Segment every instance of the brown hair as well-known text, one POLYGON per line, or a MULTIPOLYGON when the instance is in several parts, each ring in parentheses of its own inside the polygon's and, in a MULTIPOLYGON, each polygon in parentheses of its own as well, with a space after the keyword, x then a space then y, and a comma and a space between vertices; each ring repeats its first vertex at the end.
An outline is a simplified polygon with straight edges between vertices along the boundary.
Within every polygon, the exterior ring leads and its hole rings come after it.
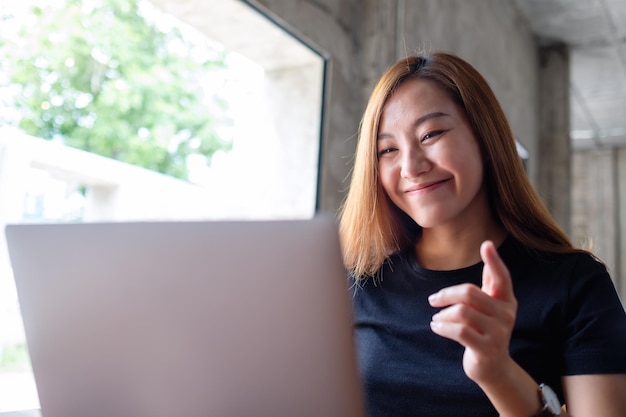
POLYGON ((513 237, 530 248, 556 253, 577 252, 566 235, 555 222, 530 182, 517 151, 512 131, 501 107, 489 85, 476 69, 459 57, 445 53, 436 54, 411 56, 400 60, 385 72, 374 89, 362 118, 349 191, 340 212, 340 233, 345 265, 358 278, 374 275, 391 253, 411 248, 421 229, 387 197, 379 181, 377 167, 376 143, 382 110, 389 98, 400 84, 409 79, 424 79, 434 82, 447 93, 466 114, 469 124, 478 141, 485 167, 484 179, 490 206, 496 218, 513 237))

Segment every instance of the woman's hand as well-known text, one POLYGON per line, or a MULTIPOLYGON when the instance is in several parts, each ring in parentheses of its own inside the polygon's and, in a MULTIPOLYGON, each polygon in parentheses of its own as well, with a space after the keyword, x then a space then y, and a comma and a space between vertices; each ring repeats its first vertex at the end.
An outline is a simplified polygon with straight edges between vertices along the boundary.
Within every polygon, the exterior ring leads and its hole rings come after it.
POLYGON ((468 377, 482 386, 494 384, 512 368, 516 366, 509 353, 509 345, 517 311, 517 301, 514 295, 509 271, 499 256, 492 241, 486 241, 481 245, 480 253, 484 263, 481 288, 471 284, 462 284, 442 289, 428 298, 432 307, 446 307, 432 317, 431 328, 436 334, 456 341, 465 347, 463 362, 464 370, 468 377))
MULTIPOLYGON (((509 345, 517 310, 517 302, 514 295, 509 272, 499 256, 492 242, 486 241, 481 246, 480 252, 484 263, 482 288, 467 283, 446 288, 428 298, 432 307, 444 307, 433 318, 431 326, 435 333, 456 341, 465 347, 463 366, 467 375, 481 387, 501 416, 535 416, 541 408, 537 390, 537 384, 509 355, 509 345)), ((610 375, 580 375, 563 377, 563 386, 567 403, 567 411, 562 411, 561 416, 566 417, 571 414, 579 416, 622 416, 626 405, 626 374, 610 375)))
POLYGON ((440 312, 434 315, 431 324, 433 331, 442 336, 456 341, 465 347, 463 365, 466 375, 479 385, 502 417, 532 416, 537 414, 541 409, 538 392, 538 383, 510 357, 509 347, 517 311, 517 301, 514 295, 509 271, 499 256, 492 241, 486 241, 481 245, 480 253, 484 263, 481 288, 470 284, 463 284, 442 289, 428 298, 432 307, 444 307, 440 312))

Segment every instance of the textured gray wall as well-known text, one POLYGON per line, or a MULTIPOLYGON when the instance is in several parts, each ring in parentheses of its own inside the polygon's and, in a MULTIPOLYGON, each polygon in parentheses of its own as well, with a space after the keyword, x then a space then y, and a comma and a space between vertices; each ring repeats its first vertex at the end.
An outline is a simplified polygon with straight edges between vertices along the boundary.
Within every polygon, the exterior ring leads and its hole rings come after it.
POLYGON ((536 183, 538 190, 555 219, 566 232, 570 234, 571 202, 569 196, 571 188, 571 169, 570 110, 569 102, 570 92, 570 64, 568 48, 563 44, 541 47, 540 54, 539 88, 540 104, 538 150, 534 159, 538 165, 539 173, 536 183))
POLYGON ((458 54, 471 63, 485 76, 501 103, 509 119, 516 139, 529 150, 530 156, 528 168, 531 179, 536 179, 538 170, 536 157, 538 129, 537 111, 538 101, 538 71, 537 48, 534 38, 515 8, 508 1, 494 0, 475 0, 471 1, 449 0, 432 1, 428 0, 407 0, 399 3, 404 7, 399 34, 403 37, 397 40, 399 48, 411 50, 417 48, 429 50, 444 50, 458 54))
POLYGON ((502 104, 509 118, 516 138, 530 151, 529 174, 534 181, 538 172, 536 159, 538 124, 538 68, 537 47, 532 35, 510 2, 503 0, 362 0, 258 0, 253 3, 287 24, 289 28, 321 50, 329 58, 326 117, 324 132, 320 202, 322 211, 335 211, 339 206, 346 188, 360 118, 370 92, 383 71, 397 59, 419 50, 433 51, 442 50, 458 54, 473 64, 488 80, 502 104))
POLYGON ((443 50, 458 54, 473 64, 487 79, 502 104, 517 139, 529 150, 528 173, 562 227, 570 232, 573 242, 578 245, 591 244, 591 248, 607 265, 624 300, 626 296, 626 257, 620 256, 626 246, 626 179, 626 153, 626 149, 576 150, 572 158, 569 140, 569 100, 567 89, 569 59, 566 48, 547 45, 540 47, 511 1, 501 0, 259 0, 257 1, 322 50, 330 60, 329 81, 326 92, 328 100, 322 161, 321 209, 333 211, 339 206, 347 183, 359 120, 370 92, 382 72, 397 59, 419 50, 443 50))
POLYGON ((578 149, 573 152, 572 173, 573 190, 572 199, 572 240, 577 244, 593 251, 607 266, 620 292, 623 301, 626 301, 626 257, 622 256, 626 245, 626 148, 605 148, 603 149, 578 149))

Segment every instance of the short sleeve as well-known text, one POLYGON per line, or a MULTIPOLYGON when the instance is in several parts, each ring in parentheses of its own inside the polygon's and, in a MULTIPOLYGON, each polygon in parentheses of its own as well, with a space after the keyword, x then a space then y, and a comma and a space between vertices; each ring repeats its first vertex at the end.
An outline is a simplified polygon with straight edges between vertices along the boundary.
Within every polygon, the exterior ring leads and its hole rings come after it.
POLYGON ((605 266, 588 255, 580 255, 569 283, 567 309, 565 313, 564 345, 565 375, 626 373, 626 315, 624 308, 605 266))

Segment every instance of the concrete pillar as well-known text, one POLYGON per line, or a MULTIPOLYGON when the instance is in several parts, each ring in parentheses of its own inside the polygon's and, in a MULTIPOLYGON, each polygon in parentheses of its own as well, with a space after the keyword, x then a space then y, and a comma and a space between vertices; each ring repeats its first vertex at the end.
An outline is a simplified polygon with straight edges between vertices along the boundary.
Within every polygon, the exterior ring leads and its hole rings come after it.
POLYGON ((616 159, 617 165, 614 180, 616 184, 615 188, 617 195, 616 209, 617 215, 618 235, 615 244, 615 252, 617 257, 614 276, 618 290, 625 305, 626 305, 626 256, 622 255, 626 249, 626 146, 616 150, 616 159))
POLYGON ((572 203, 572 239, 574 244, 590 250, 604 262, 622 295, 626 292, 623 283, 623 258, 620 254, 621 230, 620 223, 624 217, 619 208, 624 196, 619 195, 619 191, 626 191, 619 181, 620 175, 626 173, 626 166, 619 166, 626 162, 625 155, 612 148, 598 149, 577 150, 573 152, 572 165, 572 203))
POLYGON ((364 111, 368 99, 375 85, 384 71, 398 59, 409 54, 412 51, 404 51, 402 42, 397 39, 401 34, 403 20, 400 19, 400 14, 404 12, 402 5, 403 0, 388 0, 383 2, 375 0, 366 0, 361 3, 361 17, 359 26, 354 29, 358 31, 356 39, 358 43, 355 53, 359 64, 353 68, 356 72, 355 76, 361 80, 359 94, 361 107, 360 112, 364 111))
POLYGON ((538 170, 537 189, 557 222, 566 232, 570 233, 571 181, 570 122, 569 87, 569 52, 566 45, 550 45, 539 48, 539 151, 536 156, 538 160, 538 170))

